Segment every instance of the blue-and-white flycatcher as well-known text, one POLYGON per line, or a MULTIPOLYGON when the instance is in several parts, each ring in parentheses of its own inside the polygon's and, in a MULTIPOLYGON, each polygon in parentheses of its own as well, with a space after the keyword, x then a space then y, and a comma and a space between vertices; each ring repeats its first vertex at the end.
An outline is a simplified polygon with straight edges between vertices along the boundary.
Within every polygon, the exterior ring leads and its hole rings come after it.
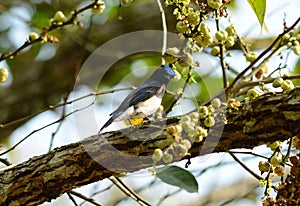
POLYGON ((112 122, 117 121, 121 121, 133 119, 137 119, 146 118, 153 114, 157 111, 161 104, 162 98, 165 93, 165 89, 170 80, 174 77, 175 73, 170 67, 165 65, 161 65, 154 73, 137 88, 130 93, 123 101, 115 111, 110 114, 110 118, 102 127, 99 132, 100 134, 103 129, 109 126, 112 122))

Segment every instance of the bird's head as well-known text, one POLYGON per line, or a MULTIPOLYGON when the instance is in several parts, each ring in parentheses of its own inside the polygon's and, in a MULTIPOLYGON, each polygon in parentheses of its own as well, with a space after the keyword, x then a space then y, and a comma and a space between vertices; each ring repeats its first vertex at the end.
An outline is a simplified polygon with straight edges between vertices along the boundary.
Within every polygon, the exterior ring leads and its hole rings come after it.
POLYGON ((161 67, 156 71, 159 71, 164 77, 169 78, 170 81, 175 75, 175 74, 174 70, 170 68, 171 67, 165 65, 161 65, 161 67))
POLYGON ((162 83, 166 84, 175 76, 175 72, 170 67, 165 65, 162 65, 152 74, 151 78, 152 78, 161 82, 162 83))
POLYGON ((148 86, 153 84, 153 86, 157 86, 158 85, 163 84, 167 85, 171 79, 175 76, 175 72, 170 67, 165 65, 161 65, 143 84, 148 86))

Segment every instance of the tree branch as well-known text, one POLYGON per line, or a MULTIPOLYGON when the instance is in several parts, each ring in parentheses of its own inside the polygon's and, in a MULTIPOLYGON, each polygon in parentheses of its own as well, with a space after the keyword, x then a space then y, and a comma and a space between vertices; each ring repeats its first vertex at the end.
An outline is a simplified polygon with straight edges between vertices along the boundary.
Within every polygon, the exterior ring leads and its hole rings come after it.
MULTIPOLYGON (((132 127, 127 129, 93 136, 87 138, 79 142, 57 148, 44 155, 34 157, 25 162, 19 164, 6 167, 0 171, 0 205, 36 205, 56 198, 66 192, 70 191, 75 188, 94 182, 125 172, 132 172, 152 166, 152 161, 151 156, 155 148, 159 148, 164 149, 168 147, 167 135, 159 129, 159 124, 164 122, 158 122, 158 127, 151 127, 144 125, 137 129, 132 127)), ((290 92, 276 93, 268 93, 251 102, 242 103, 240 108, 227 113, 226 116, 218 117, 216 124, 210 128, 209 134, 204 142, 194 143, 190 151, 191 157, 195 157, 215 152, 224 152, 236 148, 252 148, 261 144, 278 140, 283 141, 300 134, 300 88, 297 88, 290 92), (254 125, 250 127, 244 122, 254 121, 254 125), (226 122, 225 126, 222 122, 226 122)), ((180 117, 172 117, 166 120, 166 125, 171 125, 179 122, 180 117)))

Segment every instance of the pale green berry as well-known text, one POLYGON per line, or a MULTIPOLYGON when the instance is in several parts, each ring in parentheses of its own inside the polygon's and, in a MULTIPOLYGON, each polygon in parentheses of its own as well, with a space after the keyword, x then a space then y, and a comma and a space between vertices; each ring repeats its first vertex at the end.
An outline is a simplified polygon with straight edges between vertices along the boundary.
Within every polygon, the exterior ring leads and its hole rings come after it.
POLYGON ((180 50, 176 47, 171 47, 173 48, 168 48, 165 53, 170 55, 175 56, 177 57, 180 52, 180 50))
POLYGON ((193 56, 189 53, 185 53, 181 56, 183 57, 180 57, 178 62, 181 67, 185 67, 192 66, 193 62, 193 56))
POLYGON ((208 108, 206 107, 208 106, 201 106, 198 108, 199 116, 200 118, 204 118, 208 116, 209 112, 208 108))
POLYGON ((177 61, 177 56, 178 58, 179 52, 180 52, 178 48, 174 47, 172 48, 168 48, 163 56, 163 57, 167 63, 168 62, 170 64, 171 64, 177 61))
POLYGON ((215 119, 211 116, 210 116, 206 118, 205 117, 204 124, 206 127, 212 127, 215 123, 215 119))
POLYGON ((214 9, 219 9, 222 5, 222 0, 207 0, 207 2, 208 6, 214 9))
POLYGON ((8 79, 9 73, 7 68, 0 68, 0 83, 3 83, 8 79))
POLYGON ((289 36, 291 35, 287 33, 281 38, 284 40, 289 40, 291 36, 289 36))
POLYGON ((247 95, 251 100, 253 100, 260 96, 260 92, 255 88, 251 88, 253 89, 248 90, 247 95))
POLYGON ((299 46, 300 44, 298 40, 294 40, 296 41, 293 41, 293 46, 299 46))
POLYGON ((233 36, 229 36, 226 40, 226 45, 227 47, 231 47, 235 44, 235 40, 233 36))
POLYGON ((181 123, 182 123, 189 122, 187 123, 191 122, 191 120, 190 116, 186 115, 182 117, 181 118, 181 123))
POLYGON ((270 160, 270 164, 273 166, 274 166, 281 165, 279 164, 283 161, 282 160, 281 158, 277 156, 273 156, 270 160))
POLYGON ((39 38, 39 35, 35 32, 30 32, 29 36, 29 40, 32 41, 34 41, 39 38))
POLYGON ((63 12, 61 11, 57 11, 54 16, 54 20, 58 22, 65 22, 66 20, 66 18, 63 12))
POLYGON ((154 162, 158 162, 162 159, 163 155, 163 154, 162 150, 157 148, 158 149, 155 149, 152 155, 152 159, 154 162))
POLYGON ((209 134, 208 133, 207 129, 204 128, 200 126, 196 128, 197 134, 199 136, 205 137, 209 134))
POLYGON ((195 142, 202 142, 203 140, 203 136, 199 135, 200 136, 195 136, 193 140, 195 142))
POLYGON ((249 52, 245 54, 246 60, 251 63, 257 58, 257 53, 255 52, 249 52))
POLYGON ((220 41, 226 40, 228 36, 228 33, 224 30, 220 30, 222 31, 217 31, 215 34, 216 39, 220 41))
POLYGON ((294 85, 292 81, 290 80, 284 80, 281 85, 281 88, 285 91, 289 91, 293 89, 294 89, 294 85))
POLYGON ((225 30, 228 34, 228 36, 232 36, 236 35, 236 31, 234 27, 234 25, 232 25, 228 26, 225 30))
POLYGON ((164 163, 171 163, 173 160, 173 155, 168 153, 164 153, 162 159, 164 163))
POLYGON ((208 24, 204 22, 203 21, 200 25, 200 32, 204 34, 209 34, 210 32, 210 30, 208 24))
POLYGON ((207 106, 209 114, 210 115, 212 115, 215 111, 214 107, 212 105, 208 105, 210 106, 207 106))
POLYGON ((195 122, 191 122, 187 125, 188 124, 184 125, 184 123, 182 126, 184 130, 188 133, 189 133, 189 136, 194 136, 192 135, 196 134, 195 127, 195 125, 196 127, 195 122))
POLYGON ((183 33, 188 31, 189 29, 188 25, 182 21, 178 21, 176 25, 176 27, 177 31, 183 33))
POLYGON ((192 135, 195 131, 194 132, 195 123, 190 121, 191 122, 186 122, 182 123, 182 129, 186 132, 192 135))
POLYGON ((204 34, 196 36, 195 39, 196 41, 200 43, 201 46, 206 47, 213 43, 213 38, 209 32, 208 34, 204 34))
POLYGON ((271 150, 274 151, 281 145, 281 142, 280 141, 276 141, 271 144, 267 146, 270 147, 271 150))
POLYGON ((221 107, 221 103, 222 104, 220 99, 219 98, 214 98, 211 102, 211 106, 212 104, 213 108, 218 109, 221 107))
POLYGON ((181 141, 181 145, 182 144, 189 150, 191 147, 191 143, 188 139, 184 139, 181 141))
POLYGON ((277 78, 273 81, 272 86, 275 88, 281 87, 281 83, 282 84, 284 80, 280 77, 278 78, 277 78))
POLYGON ((183 156, 187 154, 188 150, 188 148, 183 144, 179 144, 175 146, 174 151, 176 154, 175 155, 179 156, 183 156))
POLYGON ((199 113, 197 112, 193 112, 188 115, 190 116, 192 121, 194 122, 198 122, 199 118, 199 113))
POLYGON ((211 50, 210 54, 214 56, 218 56, 220 52, 220 47, 218 46, 214 46, 211 50))
POLYGON ((298 45, 299 46, 295 46, 294 45, 293 50, 296 55, 300 55, 300 46, 298 45))
POLYGON ((268 172, 270 170, 271 166, 268 162, 264 161, 261 161, 260 160, 259 165, 258 167, 261 172, 268 172))
POLYGON ((167 64, 172 64, 177 61, 177 57, 169 55, 170 54, 164 54, 163 57, 167 64))
POLYGON ((200 21, 200 16, 195 13, 191 13, 189 14, 188 14, 187 18, 190 24, 194 26, 198 25, 200 21))
MULTIPOLYGON (((104 1, 99 1, 94 5, 93 6, 91 9, 92 13, 97 14, 98 14, 102 13, 105 9, 105 5, 104 1)), ((123 1, 122 2, 123 4, 123 1)))

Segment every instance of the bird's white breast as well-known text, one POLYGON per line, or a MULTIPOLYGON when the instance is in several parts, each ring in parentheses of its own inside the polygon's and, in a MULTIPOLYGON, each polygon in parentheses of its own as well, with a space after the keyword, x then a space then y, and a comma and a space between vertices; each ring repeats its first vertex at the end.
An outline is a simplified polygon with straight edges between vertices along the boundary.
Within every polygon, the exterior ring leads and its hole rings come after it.
POLYGON ((160 105, 162 100, 162 98, 158 97, 155 94, 154 96, 150 98, 143 102, 141 102, 136 105, 136 109, 132 115, 131 114, 131 118, 142 118, 147 117, 156 112, 160 105))

